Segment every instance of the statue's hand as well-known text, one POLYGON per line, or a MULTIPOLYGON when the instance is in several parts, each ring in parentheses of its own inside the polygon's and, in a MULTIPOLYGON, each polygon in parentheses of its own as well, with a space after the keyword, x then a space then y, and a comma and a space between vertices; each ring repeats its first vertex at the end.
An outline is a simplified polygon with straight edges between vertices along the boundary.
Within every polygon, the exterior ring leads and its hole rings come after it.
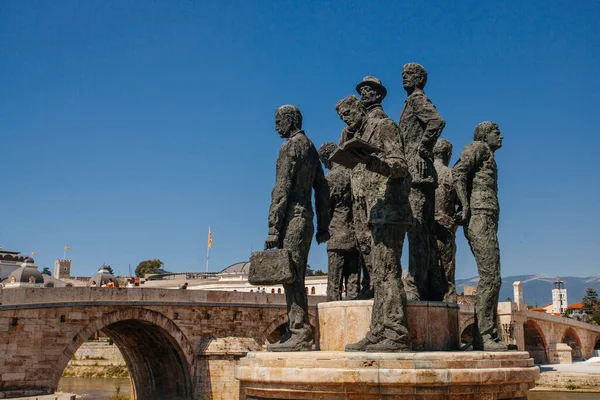
POLYGON ((328 241, 330 237, 328 230, 318 230, 316 234, 316 240, 319 245, 328 241))
POLYGON ((426 145, 421 144, 418 149, 418 152, 421 158, 422 157, 424 159, 432 159, 432 153, 424 146, 426 145))
POLYGON ((370 154, 360 149, 353 149, 349 152, 351 153, 353 158, 357 161, 364 164, 368 164, 370 161, 372 157, 370 154))
POLYGON ((470 208, 468 207, 463 207, 463 209, 459 212, 455 214, 455 220, 458 225, 464 225, 464 224, 469 217, 470 215, 470 208))
POLYGON ((279 245, 279 239, 278 235, 269 235, 266 240, 265 243, 265 250, 273 249, 278 247, 279 245))

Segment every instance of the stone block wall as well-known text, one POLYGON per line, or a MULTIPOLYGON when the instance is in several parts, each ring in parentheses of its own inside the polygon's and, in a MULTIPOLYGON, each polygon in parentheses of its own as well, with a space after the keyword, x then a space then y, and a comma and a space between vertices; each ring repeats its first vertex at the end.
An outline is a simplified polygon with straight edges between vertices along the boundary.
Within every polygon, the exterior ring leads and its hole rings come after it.
MULTIPOLYGON (((3 397, 25 392, 31 395, 50 393, 56 389, 64 369, 79 350, 78 358, 108 356, 99 354, 105 350, 92 349, 85 342, 101 329, 118 345, 123 357, 133 367, 130 371, 138 400, 175 393, 185 397, 223 399, 236 398, 239 388, 233 377, 233 369, 239 359, 249 351, 262 350, 265 340, 287 319, 284 295, 257 295, 250 293, 213 292, 153 289, 57 288, 53 289, 26 289, 12 290, 0 308, 0 391, 3 397)), ((316 308, 310 308, 310 320, 316 323, 316 308)))
POLYGON ((74 357, 76 361, 93 360, 107 361, 112 364, 117 365, 125 364, 123 357, 117 346, 108 342, 86 342, 77 350, 74 357))

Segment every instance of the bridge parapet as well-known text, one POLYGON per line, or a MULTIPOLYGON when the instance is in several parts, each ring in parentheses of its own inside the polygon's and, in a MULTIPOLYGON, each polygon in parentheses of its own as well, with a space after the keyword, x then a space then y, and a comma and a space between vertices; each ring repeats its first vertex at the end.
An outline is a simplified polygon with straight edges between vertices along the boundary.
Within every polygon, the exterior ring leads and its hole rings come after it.
POLYGON ((575 320, 570 318, 548 314, 543 312, 527 310, 526 313, 528 319, 532 319, 546 321, 554 324, 558 324, 567 325, 574 328, 578 328, 594 332, 600 333, 600 326, 598 326, 583 322, 575 320))
MULTIPOLYGON (((63 288, 30 288, 8 289, 3 291, 1 307, 25 305, 46 305, 93 303, 110 303, 171 304, 175 305, 192 304, 226 304, 275 305, 280 306, 286 304, 284 294, 264 294, 222 291, 186 290, 151 288, 102 288, 80 287, 65 287, 63 288)), ((326 300, 324 296, 308 296, 310 307, 326 300)))

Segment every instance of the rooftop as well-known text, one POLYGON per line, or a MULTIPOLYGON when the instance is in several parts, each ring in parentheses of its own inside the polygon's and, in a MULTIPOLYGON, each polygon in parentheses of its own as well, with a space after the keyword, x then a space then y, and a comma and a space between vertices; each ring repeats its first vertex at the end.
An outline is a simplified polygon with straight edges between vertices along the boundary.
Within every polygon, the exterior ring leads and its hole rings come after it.
POLYGON ((246 261, 244 262, 239 262, 231 265, 224 269, 220 272, 221 274, 234 273, 238 273, 249 274, 250 262, 246 261))

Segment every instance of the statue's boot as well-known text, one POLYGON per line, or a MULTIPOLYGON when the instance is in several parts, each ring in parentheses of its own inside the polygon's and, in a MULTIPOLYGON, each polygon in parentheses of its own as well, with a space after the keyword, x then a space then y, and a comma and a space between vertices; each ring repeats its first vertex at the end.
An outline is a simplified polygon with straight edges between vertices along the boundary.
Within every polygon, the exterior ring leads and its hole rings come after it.
POLYGON ((366 352, 405 352, 410 350, 410 345, 403 341, 394 341, 390 339, 384 338, 376 343, 370 344, 366 346, 366 352))
POLYGON ((345 351, 348 352, 362 352, 366 351, 367 346, 374 344, 367 338, 369 337, 365 337, 365 338, 358 342, 353 344, 349 344, 345 346, 345 351))
POLYGON ((494 352, 499 352, 508 351, 509 349, 508 345, 505 342, 498 339, 484 339, 483 342, 483 351, 494 352))
POLYGON ((355 298, 355 300, 368 300, 373 299, 374 295, 374 293, 372 290, 363 288, 355 298))
POLYGON ((293 334, 287 340, 280 342, 268 345, 267 348, 268 351, 277 352, 285 352, 306 351, 311 350, 313 342, 310 339, 308 334, 298 333, 300 334, 293 334))

